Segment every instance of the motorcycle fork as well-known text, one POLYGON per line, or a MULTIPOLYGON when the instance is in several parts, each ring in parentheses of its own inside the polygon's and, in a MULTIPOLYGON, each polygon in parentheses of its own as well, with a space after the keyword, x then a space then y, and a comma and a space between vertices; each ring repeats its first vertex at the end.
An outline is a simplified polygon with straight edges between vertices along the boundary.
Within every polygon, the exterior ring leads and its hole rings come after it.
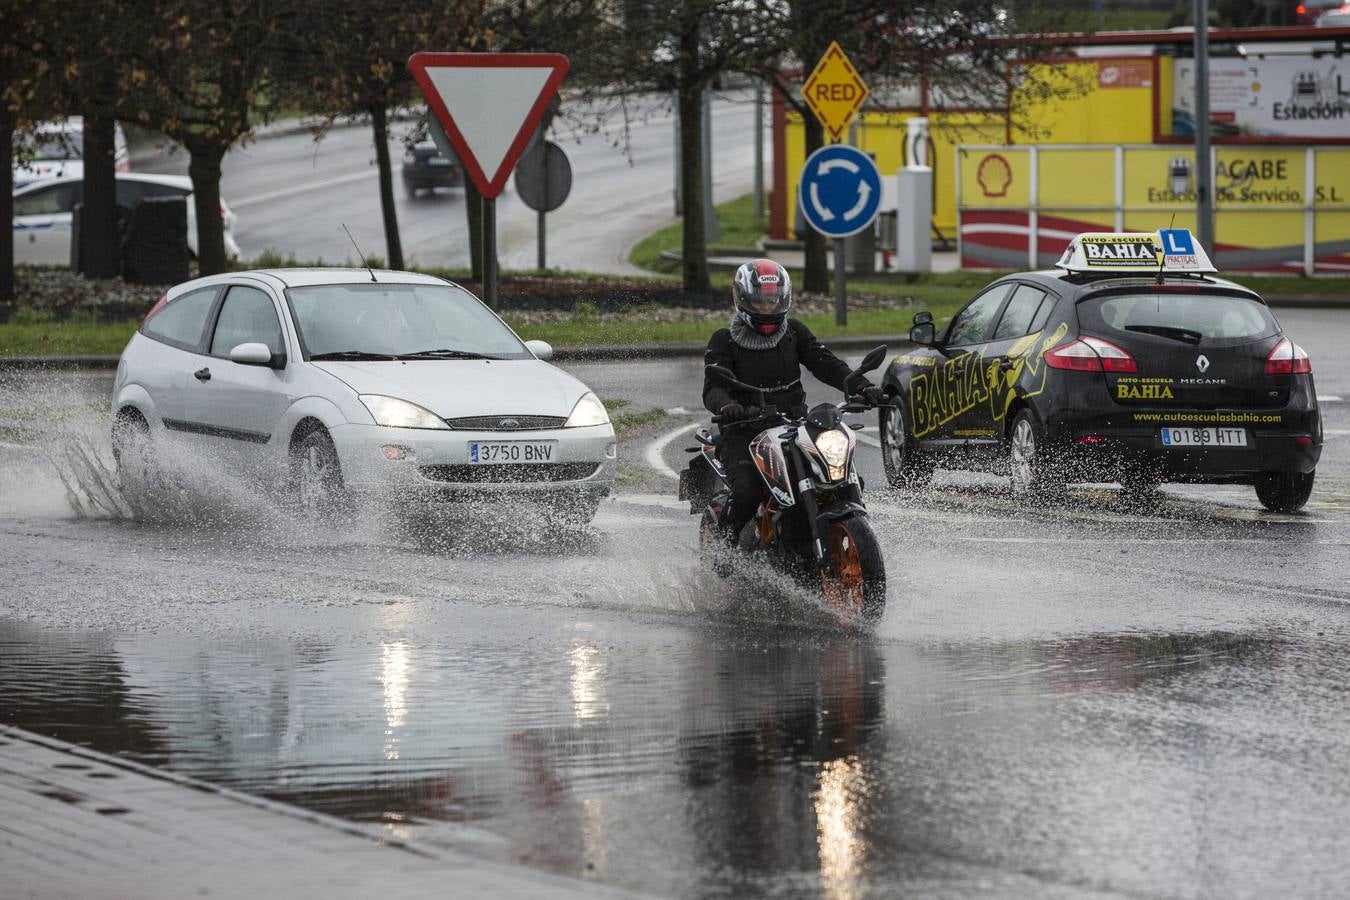
POLYGON ((797 502, 806 521, 814 557, 817 563, 823 565, 825 558, 818 520, 818 507, 814 490, 800 487, 804 478, 801 472, 801 466, 794 446, 794 452, 790 459, 789 466, 797 496, 797 502))

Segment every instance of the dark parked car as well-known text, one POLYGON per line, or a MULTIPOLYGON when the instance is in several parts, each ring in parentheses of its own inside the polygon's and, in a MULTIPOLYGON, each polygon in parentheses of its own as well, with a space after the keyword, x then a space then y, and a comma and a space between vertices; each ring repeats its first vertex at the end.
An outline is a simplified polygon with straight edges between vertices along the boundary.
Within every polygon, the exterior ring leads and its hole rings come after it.
POLYGON ((406 150, 403 158, 402 177, 408 197, 414 200, 422 189, 432 193, 439 187, 454 187, 462 185, 462 171, 458 161, 446 158, 433 141, 422 141, 406 150))
POLYGON ((1119 481, 1131 494, 1148 494, 1162 481, 1251 484, 1267 509, 1292 513, 1307 503, 1324 439, 1308 354, 1285 335, 1265 302, 1254 291, 1212 276, 1214 266, 1188 232, 1179 229, 1150 234, 1083 234, 1074 239, 1055 270, 1012 274, 994 281, 960 311, 940 335, 926 312, 916 316, 909 346, 902 348, 883 378, 894 407, 884 410, 880 421, 885 472, 894 486, 920 487, 937 466, 1008 472, 1016 497, 1032 500, 1073 482, 1119 481))

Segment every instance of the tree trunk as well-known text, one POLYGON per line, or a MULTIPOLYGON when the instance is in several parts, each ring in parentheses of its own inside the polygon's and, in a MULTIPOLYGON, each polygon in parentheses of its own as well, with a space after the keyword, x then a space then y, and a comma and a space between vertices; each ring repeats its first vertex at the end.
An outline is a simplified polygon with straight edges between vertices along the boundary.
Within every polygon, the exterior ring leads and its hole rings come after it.
MULTIPOLYGON (((815 293, 829 293, 831 289, 827 264, 827 239, 808 224, 804 230, 804 290, 815 293)), ((824 128, 814 115, 809 114, 804 117, 805 147, 805 158, 824 145, 824 128)), ((837 266, 843 262, 836 259, 837 266)))
POLYGON ((467 173, 462 171, 462 177, 465 187, 465 209, 469 238, 471 276, 474 281, 482 283, 484 274, 482 255, 482 196, 477 187, 467 173))
MULTIPOLYGON (((14 120, 7 103, 0 99, 0 176, 7 184, 0 185, 0 220, 13 220, 13 148, 14 120)), ((0 241, 0 304, 9 304, 15 301, 13 237, 0 241)), ((0 64, 0 76, 3 76, 3 64, 0 64)))
POLYGON ((711 290, 707 260, 703 194, 702 135, 702 96, 704 87, 698 69, 701 36, 697 17, 687 8, 681 22, 679 70, 677 74, 677 102, 679 110, 680 131, 681 181, 683 232, 681 256, 683 289, 693 292, 706 292, 711 290))
POLYGON ((399 229, 395 207, 388 138, 387 113, 383 103, 376 103, 370 108, 379 176, 380 197, 386 241, 388 268, 401 271, 404 267, 399 229))
POLYGON ((197 223, 197 253, 199 276, 218 274, 226 271, 227 262, 224 247, 223 224, 220 209, 220 188, 221 162, 226 148, 212 145, 195 145, 188 148, 190 153, 189 172, 193 186, 193 202, 197 223))
POLYGON ((116 196, 115 123, 112 118, 84 115, 82 156, 84 161, 83 192, 78 252, 79 270, 88 279, 109 279, 119 275, 119 238, 116 196))

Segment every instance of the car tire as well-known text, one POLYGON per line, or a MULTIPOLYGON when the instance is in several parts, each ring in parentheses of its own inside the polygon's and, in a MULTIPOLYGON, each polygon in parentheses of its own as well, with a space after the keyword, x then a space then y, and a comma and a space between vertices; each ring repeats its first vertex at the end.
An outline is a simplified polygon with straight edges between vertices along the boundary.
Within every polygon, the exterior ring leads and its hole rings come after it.
POLYGON ((1255 488, 1258 499, 1271 512, 1292 513, 1301 510, 1309 499, 1315 478, 1315 471, 1306 473, 1294 472, 1276 472, 1264 473, 1257 478, 1255 488))
POLYGON ((135 409, 125 409, 116 416, 111 431, 111 443, 114 462, 120 485, 124 488, 148 483, 154 467, 154 450, 149 425, 143 416, 135 409))
POLYGON ((1062 493, 1064 485, 1062 479, 1054 475, 1047 454, 1047 444, 1043 429, 1030 409, 1023 408, 1016 415, 1010 429, 1008 441, 1011 492, 1015 499, 1030 502, 1041 502, 1062 493))
POLYGON ((327 431, 320 429, 309 432, 291 451, 291 473, 296 510, 303 518, 316 522, 332 521, 350 512, 352 507, 351 497, 345 485, 336 448, 327 431))
POLYGON ((903 402, 893 395, 890 399, 891 406, 879 409, 878 421, 884 470, 889 484, 895 488, 906 490, 917 490, 926 487, 932 477, 935 467, 934 461, 923 453, 906 422, 906 412, 903 402))

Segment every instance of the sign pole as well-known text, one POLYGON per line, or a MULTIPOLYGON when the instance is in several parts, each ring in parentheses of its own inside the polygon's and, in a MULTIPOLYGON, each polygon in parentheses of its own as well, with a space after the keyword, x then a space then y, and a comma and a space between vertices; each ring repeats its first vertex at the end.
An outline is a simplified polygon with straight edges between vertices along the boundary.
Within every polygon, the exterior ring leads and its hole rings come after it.
POLYGON ((494 312, 498 311, 496 254, 495 199, 484 196, 482 200, 482 236, 481 245, 483 257, 482 262, 484 303, 494 312))
POLYGON ((1214 201, 1212 191, 1211 137, 1209 92, 1208 35, 1207 23, 1209 0, 1194 0, 1194 18, 1193 54, 1195 69, 1194 103, 1195 109, 1195 173, 1197 228, 1197 238, 1207 252, 1216 252, 1214 244, 1214 201))
POLYGON ((836 311, 835 320, 837 325, 844 327, 847 323, 847 316, 845 282, 845 250, 846 238, 834 238, 835 286, 835 299, 836 311))
MULTIPOLYGON (((537 268, 542 271, 546 268, 545 227, 545 211, 541 208, 537 214, 537 268)), ((541 150, 543 161, 542 165, 545 190, 547 196, 549 183, 548 174, 548 160, 549 156, 546 145, 541 150)))

